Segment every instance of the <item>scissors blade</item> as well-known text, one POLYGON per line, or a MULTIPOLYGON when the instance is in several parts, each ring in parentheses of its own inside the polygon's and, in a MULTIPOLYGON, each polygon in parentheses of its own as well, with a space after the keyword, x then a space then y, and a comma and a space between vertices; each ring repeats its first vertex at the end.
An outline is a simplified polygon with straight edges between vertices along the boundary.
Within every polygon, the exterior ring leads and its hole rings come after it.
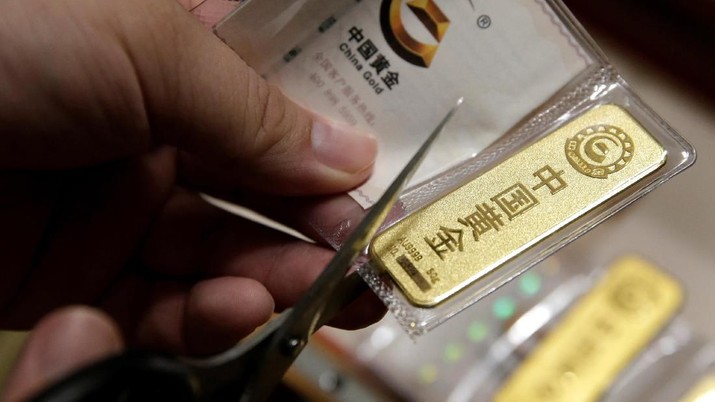
POLYGON ((420 165, 431 146, 462 103, 464 98, 460 98, 440 122, 384 193, 349 237, 305 295, 292 310, 284 323, 276 332, 262 360, 262 364, 258 367, 253 381, 249 381, 243 401, 258 401, 265 400, 306 344, 310 336, 317 328, 319 323, 324 323, 327 319, 323 314, 340 284, 345 278, 347 272, 362 253, 382 224, 407 183, 420 165))

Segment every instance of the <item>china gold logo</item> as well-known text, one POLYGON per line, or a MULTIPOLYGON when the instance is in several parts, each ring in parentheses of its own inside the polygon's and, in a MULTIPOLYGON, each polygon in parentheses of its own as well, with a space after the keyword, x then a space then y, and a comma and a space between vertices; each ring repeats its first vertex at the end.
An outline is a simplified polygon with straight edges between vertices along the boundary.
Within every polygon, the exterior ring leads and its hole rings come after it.
POLYGON ((622 284, 614 288, 610 296, 610 300, 613 307, 625 313, 643 314, 649 312, 652 308, 658 304, 658 291, 651 286, 651 284, 641 278, 624 281, 622 284))
POLYGON ((630 137, 618 127, 607 125, 595 125, 580 131, 574 137, 567 139, 565 146, 565 153, 570 164, 579 172, 589 177, 605 179, 611 174, 620 171, 631 161, 634 151, 634 146, 630 137))
MULTIPOLYGON (((409 34, 402 20, 401 12, 402 0, 383 0, 380 13, 381 28, 388 44, 400 57, 412 64, 422 67, 429 67, 437 51, 439 45, 427 44, 419 41, 409 34)), ((442 41, 449 26, 450 22, 433 0, 410 0, 407 5, 438 43, 442 41)))

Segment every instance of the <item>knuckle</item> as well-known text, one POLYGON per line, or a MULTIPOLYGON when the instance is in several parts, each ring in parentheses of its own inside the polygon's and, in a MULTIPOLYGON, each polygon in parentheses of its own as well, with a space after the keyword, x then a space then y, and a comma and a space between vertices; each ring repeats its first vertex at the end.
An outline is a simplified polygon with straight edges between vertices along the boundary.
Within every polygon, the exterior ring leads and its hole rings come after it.
POLYGON ((259 155, 276 154, 282 154, 293 148, 298 141, 300 136, 297 132, 298 122, 297 112, 291 106, 277 88, 260 80, 261 87, 258 91, 258 102, 256 102, 257 114, 257 125, 253 139, 253 151, 259 155))

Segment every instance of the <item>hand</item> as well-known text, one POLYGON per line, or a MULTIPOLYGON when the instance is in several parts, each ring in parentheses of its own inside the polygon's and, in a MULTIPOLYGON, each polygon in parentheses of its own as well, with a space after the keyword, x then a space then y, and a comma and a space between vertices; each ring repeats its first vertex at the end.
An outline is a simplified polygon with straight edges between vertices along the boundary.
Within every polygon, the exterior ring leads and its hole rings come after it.
MULTIPOLYGON (((368 178, 376 151, 375 138, 331 124, 304 111, 267 84, 222 43, 172 0, 104 2, 88 0, 7 0, 0 15, 0 189, 0 264, 0 327, 7 329, 27 329, 49 312, 66 305, 94 305, 106 313, 84 307, 61 310, 42 320, 31 338, 6 391, 6 401, 22 399, 79 364, 117 350, 125 343, 180 353, 209 354, 227 348, 267 320, 272 313, 296 302, 334 253, 321 246, 304 243, 217 210, 198 199, 195 190, 248 195, 255 201, 257 193, 296 197, 332 194, 347 190, 368 178)), ((349 316, 351 325, 361 325, 376 319, 382 313, 374 299, 357 306, 349 316)), ((301 201, 309 210, 312 202, 301 201)))

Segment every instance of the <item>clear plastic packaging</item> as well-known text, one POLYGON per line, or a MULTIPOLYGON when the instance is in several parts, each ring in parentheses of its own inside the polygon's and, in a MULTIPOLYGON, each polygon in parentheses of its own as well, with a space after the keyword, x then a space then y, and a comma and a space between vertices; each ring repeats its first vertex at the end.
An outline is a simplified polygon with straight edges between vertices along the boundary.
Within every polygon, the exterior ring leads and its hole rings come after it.
MULTIPOLYGON (((561 127, 604 105, 613 105, 623 110, 664 149, 665 161, 658 169, 609 194, 607 200, 588 207, 576 217, 505 258, 497 267, 434 306, 420 306, 404 294, 402 285, 375 260, 360 267, 360 273, 411 336, 423 334, 516 277, 692 164, 696 151, 637 97, 559 1, 540 0, 465 2, 426 1, 422 6, 409 6, 397 0, 332 1, 316 0, 297 2, 285 7, 280 1, 247 1, 214 29, 218 36, 296 101, 319 112, 373 131, 378 135, 383 159, 378 161, 373 179, 351 194, 355 202, 334 220, 310 222, 336 249, 384 185, 392 179, 406 159, 459 96, 465 96, 466 102, 447 129, 432 155, 390 215, 385 230, 489 172, 561 127), (432 45, 431 57, 423 52, 421 61, 407 61, 401 51, 425 48, 432 45), (405 34, 423 46, 411 47, 405 34), (389 66, 376 62, 381 56, 389 61, 389 66)), ((426 244, 421 244, 423 254, 430 251, 426 244)))
MULTIPOLYGON (((578 377, 576 382, 563 381, 564 388, 603 387, 598 393, 572 391, 540 397, 534 392, 529 400, 568 401, 693 401, 697 399, 680 399, 712 375, 715 352, 712 342, 699 336, 680 308, 659 311, 664 317, 659 326, 629 331, 616 342, 591 331, 598 318, 583 310, 581 303, 589 296, 600 291, 595 289, 614 270, 614 264, 627 256, 654 264, 649 258, 631 251, 624 255, 605 246, 592 244, 585 238, 573 246, 550 257, 485 299, 414 342, 401 330, 401 326, 393 319, 385 319, 368 330, 355 333, 337 330, 328 330, 321 334, 365 368, 399 396, 398 400, 461 402, 495 400, 495 395, 507 387, 517 372, 524 369, 549 340, 572 345, 589 336, 598 340, 596 345, 579 349, 566 346, 548 355, 551 362, 562 362, 563 377, 573 370, 578 377), (565 339, 558 333, 574 315, 583 317, 575 336, 565 339), (623 353, 620 343, 644 335, 647 341, 631 353, 623 353), (614 372, 603 370, 599 363, 605 360, 626 358, 620 369, 614 372), (571 360, 576 361, 576 367, 565 364, 571 360), (602 349, 610 343, 613 349, 602 349)), ((530 376, 534 377, 547 372, 545 378, 558 379, 559 373, 549 371, 549 365, 531 363, 530 376)), ((653 269, 668 277, 672 275, 663 266, 652 265, 653 269)), ((609 316, 610 321, 618 328, 620 317, 609 316)), ((682 291, 688 291, 677 279, 673 278, 682 291)), ((627 245, 625 249, 640 249, 639 245, 627 245)))

